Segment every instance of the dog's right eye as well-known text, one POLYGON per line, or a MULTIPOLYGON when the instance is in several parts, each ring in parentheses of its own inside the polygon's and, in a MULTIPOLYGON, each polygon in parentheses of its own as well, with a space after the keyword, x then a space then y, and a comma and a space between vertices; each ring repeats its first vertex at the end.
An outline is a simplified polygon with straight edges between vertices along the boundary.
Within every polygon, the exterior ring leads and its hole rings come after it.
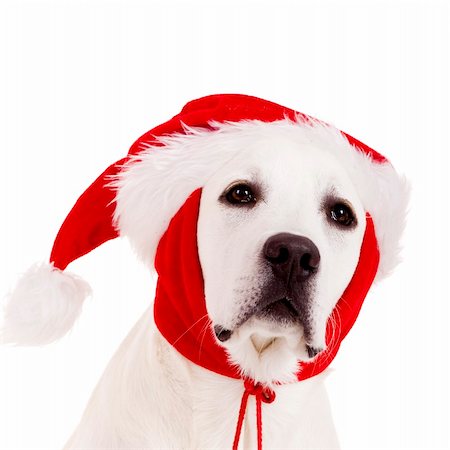
POLYGON ((251 187, 246 184, 240 183, 229 188, 225 193, 225 197, 228 202, 232 204, 252 204, 256 202, 256 198, 251 187))

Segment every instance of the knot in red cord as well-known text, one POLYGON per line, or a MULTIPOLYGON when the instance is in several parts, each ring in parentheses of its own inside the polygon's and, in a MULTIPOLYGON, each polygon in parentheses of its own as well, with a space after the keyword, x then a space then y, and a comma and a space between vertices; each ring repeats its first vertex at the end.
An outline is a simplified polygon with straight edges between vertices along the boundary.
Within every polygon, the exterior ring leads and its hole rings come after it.
POLYGON ((247 378, 244 381, 244 387, 246 392, 250 395, 255 395, 255 397, 260 398, 262 402, 267 403, 272 403, 275 399, 276 396, 274 391, 270 387, 264 386, 260 383, 256 383, 252 380, 247 378))
POLYGON ((245 377, 244 382, 244 392, 242 398, 233 445, 233 450, 238 450, 238 446, 249 395, 254 395, 256 402, 257 439, 258 450, 262 450, 262 413, 261 406, 262 402, 267 403, 272 403, 275 399, 276 396, 274 391, 270 388, 245 377))

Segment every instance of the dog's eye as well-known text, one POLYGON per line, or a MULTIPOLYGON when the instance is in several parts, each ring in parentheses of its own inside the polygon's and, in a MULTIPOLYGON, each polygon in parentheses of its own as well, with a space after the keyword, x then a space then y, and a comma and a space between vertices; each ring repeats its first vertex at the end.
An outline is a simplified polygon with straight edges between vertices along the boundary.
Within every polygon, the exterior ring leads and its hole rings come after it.
POLYGON ((342 203, 337 203, 331 207, 330 212, 330 216, 332 220, 343 226, 349 226, 353 224, 355 220, 355 217, 350 207, 342 203))
POLYGON ((247 204, 256 202, 256 199, 251 187, 246 184, 238 184, 233 186, 226 192, 225 197, 228 202, 232 204, 247 204))

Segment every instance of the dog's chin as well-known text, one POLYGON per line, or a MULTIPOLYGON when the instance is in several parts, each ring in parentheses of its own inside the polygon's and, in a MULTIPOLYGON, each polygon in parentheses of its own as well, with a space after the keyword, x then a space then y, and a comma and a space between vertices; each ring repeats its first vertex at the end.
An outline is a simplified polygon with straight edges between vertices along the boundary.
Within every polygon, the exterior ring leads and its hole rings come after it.
POLYGON ((229 353, 232 362, 240 367, 243 375, 251 378, 256 381, 269 385, 278 382, 291 382, 296 380, 299 367, 299 361, 307 361, 312 359, 309 355, 304 337, 303 328, 298 322, 290 321, 277 322, 263 315, 255 315, 235 330, 229 340, 223 344, 229 353))

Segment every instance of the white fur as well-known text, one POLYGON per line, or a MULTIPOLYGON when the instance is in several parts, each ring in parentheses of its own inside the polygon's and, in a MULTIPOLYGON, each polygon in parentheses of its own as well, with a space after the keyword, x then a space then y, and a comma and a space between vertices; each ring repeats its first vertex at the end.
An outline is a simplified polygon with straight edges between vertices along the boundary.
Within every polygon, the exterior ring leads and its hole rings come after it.
POLYGON ((89 285, 79 277, 68 272, 54 268, 52 264, 34 264, 21 278, 13 291, 7 297, 7 301, 4 307, 4 317, 0 337, 2 343, 14 343, 20 345, 43 345, 54 341, 65 335, 72 327, 75 321, 81 312, 83 301, 91 292, 89 285))

